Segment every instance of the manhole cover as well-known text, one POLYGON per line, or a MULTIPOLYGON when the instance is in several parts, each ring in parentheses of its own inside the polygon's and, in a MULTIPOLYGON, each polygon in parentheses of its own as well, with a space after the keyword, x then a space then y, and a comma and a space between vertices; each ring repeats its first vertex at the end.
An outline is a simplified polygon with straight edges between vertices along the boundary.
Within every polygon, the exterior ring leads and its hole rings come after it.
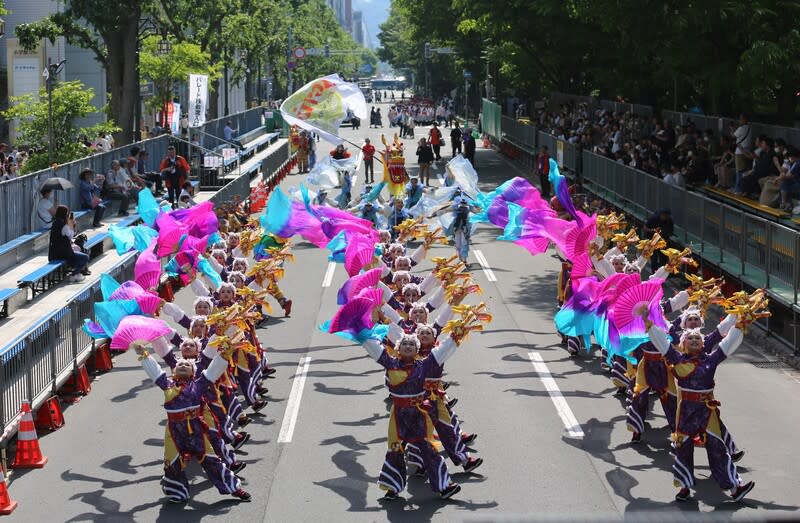
POLYGON ((789 365, 781 361, 761 361, 759 362, 752 362, 753 365, 758 368, 769 369, 780 369, 791 368, 789 365))

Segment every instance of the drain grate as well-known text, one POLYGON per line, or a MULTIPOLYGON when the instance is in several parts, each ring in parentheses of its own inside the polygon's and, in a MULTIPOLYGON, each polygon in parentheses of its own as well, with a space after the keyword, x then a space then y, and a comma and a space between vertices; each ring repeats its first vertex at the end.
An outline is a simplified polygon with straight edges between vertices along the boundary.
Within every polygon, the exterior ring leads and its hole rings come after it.
POLYGON ((779 361, 769 361, 751 362, 754 367, 765 369, 787 369, 792 367, 785 362, 777 360, 779 361))

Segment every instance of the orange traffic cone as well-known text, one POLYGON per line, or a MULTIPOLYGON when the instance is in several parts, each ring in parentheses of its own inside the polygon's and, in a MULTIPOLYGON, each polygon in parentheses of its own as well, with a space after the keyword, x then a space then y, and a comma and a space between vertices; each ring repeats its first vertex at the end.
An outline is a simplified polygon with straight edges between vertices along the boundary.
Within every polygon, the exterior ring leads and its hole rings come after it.
POLYGON ((17 507, 17 502, 11 499, 8 492, 4 471, 0 465, 0 515, 10 515, 17 507))
POLYGON ((17 435, 17 441, 15 459, 11 466, 15 469, 41 468, 47 463, 48 458, 42 455, 39 445, 38 438, 33 418, 30 404, 28 400, 23 400, 21 411, 22 414, 17 435))

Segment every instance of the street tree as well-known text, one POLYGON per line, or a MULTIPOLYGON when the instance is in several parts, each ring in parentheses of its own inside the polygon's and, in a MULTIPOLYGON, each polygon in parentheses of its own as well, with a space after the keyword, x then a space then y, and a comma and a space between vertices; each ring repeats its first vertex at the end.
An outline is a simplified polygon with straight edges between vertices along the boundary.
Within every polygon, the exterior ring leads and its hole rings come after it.
MULTIPOLYGON (((86 156, 89 152, 80 140, 84 136, 91 138, 97 137, 100 132, 113 133, 119 130, 112 121, 102 122, 90 127, 78 128, 76 121, 98 111, 91 103, 96 93, 90 88, 86 88, 78 81, 56 83, 52 90, 52 127, 54 151, 54 162, 59 163, 66 163, 86 156)), ((22 166, 22 173, 34 172, 49 167, 48 149, 41 147, 49 142, 49 116, 48 93, 43 87, 38 94, 38 98, 31 93, 10 99, 10 108, 2 113, 3 118, 18 120, 17 141, 19 145, 32 147, 33 152, 22 166)))

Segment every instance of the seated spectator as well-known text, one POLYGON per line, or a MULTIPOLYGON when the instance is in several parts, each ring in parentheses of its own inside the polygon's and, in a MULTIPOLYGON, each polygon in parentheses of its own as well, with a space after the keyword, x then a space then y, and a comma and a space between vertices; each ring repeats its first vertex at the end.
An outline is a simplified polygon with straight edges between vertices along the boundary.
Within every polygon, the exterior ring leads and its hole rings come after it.
POLYGON ((41 229, 49 229, 52 225, 56 210, 53 202, 50 197, 53 193, 52 189, 45 188, 40 191, 41 197, 37 203, 37 217, 40 230, 41 229))
POLYGON ((164 193, 163 184, 163 179, 160 173, 152 170, 147 170, 147 161, 149 157, 148 151, 144 149, 138 150, 136 165, 136 171, 139 177, 146 180, 146 185, 151 189, 155 196, 160 196, 164 193))
POLYGON ((667 172, 664 176, 663 181, 668 184, 678 187, 685 187, 685 179, 680 167, 678 164, 672 164, 667 172))
POLYGON ((730 138, 722 135, 720 139, 722 154, 714 166, 714 172, 716 179, 716 183, 715 187, 723 189, 729 189, 735 184, 734 147, 730 138))
POLYGON ((121 201, 118 216, 129 216, 128 210, 131 198, 130 192, 132 184, 126 172, 122 169, 119 160, 113 160, 111 164, 111 168, 106 177, 103 189, 105 198, 121 201))
POLYGON ((101 221, 105 212, 105 208, 100 197, 101 189, 92 180, 94 173, 90 168, 84 168, 79 175, 80 180, 79 193, 82 210, 83 209, 89 210, 94 209, 93 227, 96 228, 102 225, 101 221))
POLYGON ((793 147, 788 150, 787 156, 789 161, 789 165, 788 169, 783 170, 773 183, 779 186, 780 193, 780 208, 785 211, 791 211, 793 207, 792 198, 800 197, 800 154, 796 148, 793 147))
POLYGON ((193 200, 194 190, 191 182, 188 181, 183 184, 181 192, 178 199, 178 204, 179 208, 189 208, 196 205, 196 202, 193 200))
POLYGON ((742 176, 740 190, 747 197, 754 199, 759 199, 761 191, 761 185, 759 181, 764 178, 778 175, 780 164, 774 152, 773 148, 774 142, 769 137, 764 137, 759 143, 759 149, 760 153, 754 164, 753 169, 742 176))
POLYGON ((48 256, 48 261, 64 260, 73 269, 70 278, 71 282, 83 281, 90 272, 87 267, 89 256, 81 251, 80 247, 73 242, 76 228, 74 217, 67 206, 59 205, 56 209, 51 228, 49 241, 48 256))

